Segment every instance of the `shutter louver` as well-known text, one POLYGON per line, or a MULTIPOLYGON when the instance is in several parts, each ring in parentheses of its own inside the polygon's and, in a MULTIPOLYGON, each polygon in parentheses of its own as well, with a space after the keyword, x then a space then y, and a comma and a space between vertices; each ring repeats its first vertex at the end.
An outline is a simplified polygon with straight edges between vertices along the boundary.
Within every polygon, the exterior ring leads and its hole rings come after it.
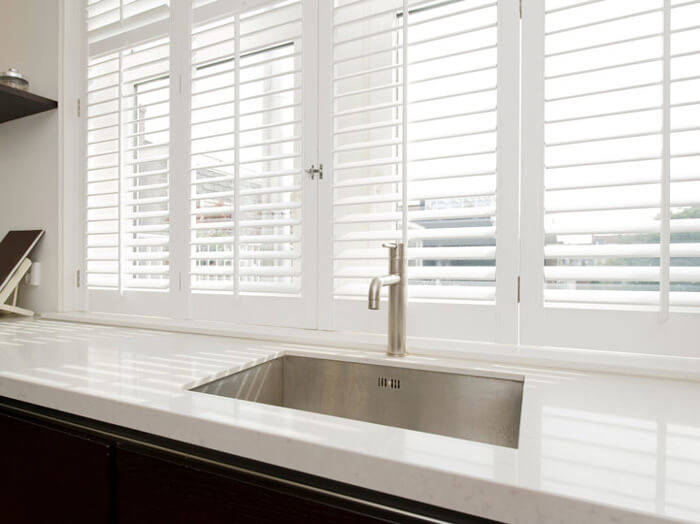
POLYGON ((191 285, 193 290, 205 291, 298 294, 301 289, 301 132, 301 41, 302 3, 296 0, 276 3, 195 27, 192 42, 192 98, 191 133, 192 176, 191 239, 191 285))
POLYGON ((386 272, 386 252, 380 244, 392 240, 407 241, 409 296, 432 299, 461 299, 493 302, 495 298, 497 54, 497 3, 480 1, 417 2, 360 0, 335 2, 333 39, 334 271, 336 296, 366 295, 368 279, 386 272))
MULTIPOLYGON (((89 59, 87 78, 87 284, 90 288, 162 290, 169 287, 169 45, 168 39, 159 39, 135 46, 131 46, 89 59)), ((105 1, 88 4, 88 23, 92 16, 100 17, 105 1)), ((146 7, 139 2, 124 2, 117 10, 138 10, 146 7)))

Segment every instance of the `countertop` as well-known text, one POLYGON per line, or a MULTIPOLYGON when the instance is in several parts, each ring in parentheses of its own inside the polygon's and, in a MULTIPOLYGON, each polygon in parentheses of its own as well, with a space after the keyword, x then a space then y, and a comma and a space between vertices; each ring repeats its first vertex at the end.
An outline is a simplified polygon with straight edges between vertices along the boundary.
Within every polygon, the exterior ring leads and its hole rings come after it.
POLYGON ((561 522, 578 524, 623 523, 700 522, 700 382, 679 381, 412 356, 394 360, 377 353, 292 344, 30 319, 0 320, 0 396, 11 398, 419 501, 508 523, 539 524, 561 522), (285 354, 298 354, 442 370, 525 376, 519 448, 514 449, 187 391, 191 387, 285 354))

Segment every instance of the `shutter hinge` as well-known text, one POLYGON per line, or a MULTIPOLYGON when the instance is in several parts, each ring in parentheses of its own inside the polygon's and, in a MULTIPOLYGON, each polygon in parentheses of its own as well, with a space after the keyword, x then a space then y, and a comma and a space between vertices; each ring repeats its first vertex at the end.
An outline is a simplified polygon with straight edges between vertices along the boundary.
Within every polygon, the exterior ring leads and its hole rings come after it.
POLYGON ((523 0, 519 0, 519 15, 520 19, 522 19, 523 7, 523 0))
POLYGON ((519 275, 517 278, 517 303, 519 304, 521 301, 521 278, 519 275))
POLYGON ((80 270, 78 269, 76 272, 76 287, 79 288, 80 288, 81 282, 80 274, 80 270))
POLYGON ((311 179, 314 180, 316 175, 318 175, 319 180, 323 179, 323 164, 319 164, 318 168, 317 168, 312 164, 310 168, 305 170, 305 171, 309 176, 310 174, 311 179))
POLYGON ((180 271, 178 274, 178 288, 179 292, 182 292, 182 274, 180 271))
POLYGON ((77 117, 80 117, 81 115, 81 101, 79 97, 77 100, 77 117))

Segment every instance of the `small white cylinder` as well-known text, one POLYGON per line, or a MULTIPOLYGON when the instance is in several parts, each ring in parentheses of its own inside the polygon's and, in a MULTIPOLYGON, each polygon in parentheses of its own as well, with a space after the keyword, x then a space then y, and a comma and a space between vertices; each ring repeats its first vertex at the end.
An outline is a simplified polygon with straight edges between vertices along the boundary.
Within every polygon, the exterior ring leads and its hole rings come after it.
POLYGON ((38 262, 34 262, 30 269, 30 274, 29 285, 34 286, 39 286, 41 278, 41 264, 38 262))

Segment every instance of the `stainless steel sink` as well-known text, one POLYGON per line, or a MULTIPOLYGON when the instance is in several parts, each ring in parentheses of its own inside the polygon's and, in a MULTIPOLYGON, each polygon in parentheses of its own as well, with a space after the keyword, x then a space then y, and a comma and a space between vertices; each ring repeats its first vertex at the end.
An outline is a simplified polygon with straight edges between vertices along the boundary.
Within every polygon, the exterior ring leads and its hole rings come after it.
POLYGON ((523 385, 522 377, 503 378, 443 372, 297 356, 284 356, 265 363, 197 387, 193 391, 313 412, 516 448, 518 443, 523 385))

